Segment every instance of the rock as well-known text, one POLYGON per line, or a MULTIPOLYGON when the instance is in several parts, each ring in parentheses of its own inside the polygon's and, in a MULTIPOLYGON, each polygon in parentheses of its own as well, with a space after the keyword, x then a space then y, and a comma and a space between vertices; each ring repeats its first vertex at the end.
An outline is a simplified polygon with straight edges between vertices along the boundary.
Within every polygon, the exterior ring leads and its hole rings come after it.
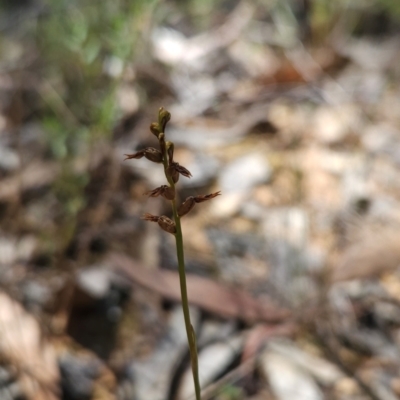
POLYGON ((381 71, 389 67, 391 64, 396 62, 396 58, 399 53, 398 40, 396 37, 392 37, 384 40, 360 39, 356 39, 346 40, 346 43, 342 46, 338 47, 339 51, 344 55, 349 57, 361 67, 364 69, 371 70, 381 71))
MULTIPOLYGON (((204 388, 204 387, 212 382, 216 378, 222 374, 231 364, 238 355, 243 345, 243 338, 240 334, 225 341, 213 344, 200 351, 198 360, 199 362, 199 374, 200 386, 204 388)), ((185 400, 191 398, 194 394, 194 388, 192 372, 191 368, 188 368, 183 376, 177 399, 180 400, 185 400)))
POLYGON ((324 385, 334 385, 339 379, 343 378, 343 374, 338 367, 322 358, 318 357, 306 352, 299 348, 293 343, 287 340, 270 340, 268 343, 268 349, 286 358, 299 367, 303 369, 313 376, 320 383, 324 385))
POLYGON ((381 124, 373 125, 367 128, 361 138, 362 143, 367 150, 371 153, 375 155, 380 154, 385 155, 389 155, 398 166, 400 163, 400 146, 399 141, 400 135, 400 131, 394 127, 390 125, 381 123, 381 124))
POLYGON ((21 290, 23 294, 24 302, 29 310, 34 309, 38 307, 40 309, 50 302, 52 297, 52 293, 50 288, 42 283, 37 281, 29 280, 23 284, 23 286, 21 290))
POLYGON ((331 144, 338 143, 344 140, 347 135, 359 125, 359 118, 358 110, 350 104, 346 106, 344 104, 339 108, 327 107, 329 106, 318 108, 315 114, 311 125, 312 127, 312 134, 317 140, 325 144, 331 144))
POLYGON ((216 175, 219 168, 219 163, 217 159, 208 155, 204 153, 196 152, 188 164, 183 165, 192 173, 192 177, 189 179, 181 179, 180 182, 186 187, 200 187, 209 184, 212 179, 214 179, 216 175))
POLYGON ((68 334, 83 346, 91 350, 101 358, 105 359, 109 357, 113 349, 116 344, 118 323, 122 314, 122 310, 130 294, 130 289, 123 280, 118 279, 105 265, 95 265, 81 270, 77 272, 76 283, 73 298, 73 302, 70 310, 67 329, 68 334))
POLYGON ((79 400, 91 398, 94 386, 94 382, 100 373, 101 363, 94 358, 85 358, 74 356, 71 354, 67 353, 60 357, 59 364, 61 375, 61 384, 63 392, 63 398, 67 398, 70 400, 79 400))
POLYGON ((219 180, 219 188, 224 193, 241 192, 245 192, 249 190, 259 183, 265 183, 270 179, 272 171, 268 162, 262 154, 258 153, 251 153, 236 159, 224 167, 221 172, 219 180))
POLYGON ((265 241, 262 236, 247 233, 237 234, 218 229, 211 229, 207 232, 211 242, 214 246, 218 268, 222 277, 225 281, 244 284, 244 282, 255 281, 266 278, 268 270, 265 261, 268 254, 266 250, 265 241))
MULTIPOLYGON (((134 382, 134 398, 137 400, 167 400, 174 373, 183 357, 188 351, 188 346, 186 332, 181 305, 177 305, 173 310, 171 314, 169 324, 166 332, 159 344, 149 358, 142 361, 133 361, 129 367, 128 374, 134 382)), ((191 307, 190 312, 192 324, 196 331, 200 320, 200 314, 198 309, 191 307)))
POLYGON ((309 238, 309 217, 307 212, 303 208, 297 207, 279 207, 281 208, 270 209, 265 215, 262 224, 264 234, 267 245, 268 259, 270 266, 271 264, 270 278, 274 286, 280 290, 289 299, 293 301, 297 301, 301 298, 310 296, 315 290, 311 281, 307 276, 309 255, 307 251, 309 238))
POLYGON ((237 329, 237 323, 233 320, 223 321, 208 319, 202 324, 201 333, 197 341, 199 346, 201 346, 211 342, 227 340, 228 337, 234 333, 235 329, 237 329))
POLYGON ((272 171, 267 159, 261 153, 252 153, 236 159, 224 167, 220 174, 218 187, 224 195, 214 200, 211 206, 211 212, 215 215, 222 217, 227 217, 232 215, 238 211, 249 195, 254 186, 258 184, 268 182, 271 177, 272 171))
POLYGON ((111 286, 112 274, 110 270, 105 267, 101 266, 92 266, 78 271, 77 276, 77 283, 79 287, 82 291, 86 293, 90 296, 96 299, 104 298, 108 292, 111 286))
POLYGON ((323 400, 324 398, 323 394, 319 387, 311 376, 303 369, 299 367, 286 357, 274 351, 268 350, 263 353, 261 361, 261 369, 266 376, 273 392, 278 400, 323 400))
POLYGON ((0 146, 0 170, 6 171, 7 172, 16 170, 20 165, 20 159, 17 154, 17 153, 10 149, 11 148, 1 146, 1 143, 0 146))

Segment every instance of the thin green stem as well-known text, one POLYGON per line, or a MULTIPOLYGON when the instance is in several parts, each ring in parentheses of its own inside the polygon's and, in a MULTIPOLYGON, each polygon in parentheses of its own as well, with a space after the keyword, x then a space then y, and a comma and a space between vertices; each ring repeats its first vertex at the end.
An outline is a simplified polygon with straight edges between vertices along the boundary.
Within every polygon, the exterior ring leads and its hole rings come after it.
MULTIPOLYGON (((191 361, 191 365, 195 389, 196 400, 201 400, 201 393, 198 370, 198 357, 195 332, 190 320, 189 303, 188 299, 186 278, 183 245, 183 237, 181 223, 177 210, 176 200, 175 199, 171 201, 174 220, 176 227, 176 232, 175 234, 179 274, 182 305, 186 330, 190 353, 191 361)), ((175 185, 170 175, 167 171, 168 167, 168 160, 167 151, 165 151, 163 155, 163 160, 165 175, 171 187, 175 190, 175 185)))

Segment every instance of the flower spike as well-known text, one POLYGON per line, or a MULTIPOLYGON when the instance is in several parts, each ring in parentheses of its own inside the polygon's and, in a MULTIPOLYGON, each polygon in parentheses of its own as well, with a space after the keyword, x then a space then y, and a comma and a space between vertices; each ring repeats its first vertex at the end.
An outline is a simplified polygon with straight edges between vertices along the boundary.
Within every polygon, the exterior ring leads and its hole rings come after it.
POLYGON ((180 175, 190 178, 192 175, 190 171, 178 163, 174 161, 174 143, 166 141, 165 130, 167 123, 171 120, 171 115, 168 111, 161 107, 158 114, 158 122, 153 122, 150 126, 150 132, 158 138, 159 149, 149 147, 132 154, 126 154, 126 159, 139 159, 144 157, 150 161, 163 164, 165 176, 169 185, 162 185, 154 189, 148 191, 144 194, 150 197, 157 197, 162 196, 171 201, 173 220, 164 215, 158 216, 146 213, 141 217, 144 220, 157 223, 161 229, 175 236, 182 303, 186 331, 188 340, 192 369, 195 391, 196 400, 201 400, 201 391, 198 373, 198 359, 195 333, 191 324, 187 291, 186 281, 181 218, 192 210, 196 203, 201 203, 212 199, 220 195, 220 191, 206 195, 190 196, 178 207, 175 198, 175 183, 178 182, 180 175))

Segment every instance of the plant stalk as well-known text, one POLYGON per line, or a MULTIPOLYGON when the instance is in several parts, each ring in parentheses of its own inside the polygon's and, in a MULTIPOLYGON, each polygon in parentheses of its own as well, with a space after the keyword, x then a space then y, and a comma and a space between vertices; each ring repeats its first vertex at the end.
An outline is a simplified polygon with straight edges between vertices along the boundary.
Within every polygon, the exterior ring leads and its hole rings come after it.
MULTIPOLYGON (((174 220, 176 227, 176 231, 175 235, 177 254, 180 285, 182 305, 187 336, 189 347, 191 361, 191 365, 194 383, 196 400, 201 400, 201 392, 199 378, 198 357, 195 332, 190 319, 189 304, 187 290, 184 256, 182 230, 180 218, 177 211, 176 199, 171 201, 174 220)), ((168 160, 167 151, 164 151, 163 158, 164 169, 166 177, 171 187, 175 190, 175 184, 167 172, 168 164, 168 160)))

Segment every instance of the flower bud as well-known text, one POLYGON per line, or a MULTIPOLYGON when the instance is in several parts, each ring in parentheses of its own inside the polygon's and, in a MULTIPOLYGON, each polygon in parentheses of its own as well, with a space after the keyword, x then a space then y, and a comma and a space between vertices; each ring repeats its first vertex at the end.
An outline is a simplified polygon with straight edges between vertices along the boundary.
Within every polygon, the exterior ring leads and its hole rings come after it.
POLYGON ((159 124, 155 122, 153 122, 150 126, 150 131, 158 138, 159 135, 161 131, 160 130, 159 124))
POLYGON ((158 137, 160 146, 161 153, 164 155, 166 150, 165 133, 161 132, 158 137))
POLYGON ((160 218, 159 216, 157 223, 158 221, 159 226, 165 231, 169 233, 175 234, 176 232, 176 228, 175 224, 172 220, 165 216, 161 216, 160 218))
POLYGON ((196 203, 194 197, 192 196, 190 196, 181 204, 177 211, 179 216, 181 217, 185 215, 192 210, 196 203))
POLYGON ((161 132, 164 132, 165 130, 166 125, 170 119, 171 118, 171 114, 166 110, 162 107, 159 110, 159 112, 158 121, 161 132))
POLYGON ((154 148, 149 147, 144 150, 144 156, 149 160, 157 163, 161 163, 163 161, 163 157, 162 153, 158 150, 154 148))
POLYGON ((173 161, 174 149, 174 144, 172 142, 168 141, 166 143, 167 152, 168 156, 168 161, 170 165, 173 161))

